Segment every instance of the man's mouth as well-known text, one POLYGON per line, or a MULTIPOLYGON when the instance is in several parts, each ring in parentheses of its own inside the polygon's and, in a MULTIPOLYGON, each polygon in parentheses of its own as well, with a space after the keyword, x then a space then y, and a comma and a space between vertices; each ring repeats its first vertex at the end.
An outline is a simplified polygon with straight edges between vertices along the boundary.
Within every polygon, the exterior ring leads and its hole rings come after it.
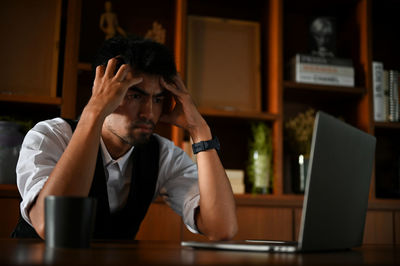
POLYGON ((153 123, 141 123, 134 125, 133 129, 137 129, 143 132, 152 133, 154 129, 154 125, 151 124, 153 123))

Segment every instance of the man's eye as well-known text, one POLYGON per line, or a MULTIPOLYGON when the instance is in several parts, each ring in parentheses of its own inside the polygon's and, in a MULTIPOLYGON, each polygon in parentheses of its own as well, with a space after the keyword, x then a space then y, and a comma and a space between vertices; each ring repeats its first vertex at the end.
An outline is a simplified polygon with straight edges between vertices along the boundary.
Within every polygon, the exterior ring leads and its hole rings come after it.
POLYGON ((164 97, 155 97, 154 100, 155 103, 162 103, 164 101, 164 97))
POLYGON ((133 93, 135 94, 127 94, 126 96, 127 100, 140 99, 141 99, 142 95, 137 93, 133 93))

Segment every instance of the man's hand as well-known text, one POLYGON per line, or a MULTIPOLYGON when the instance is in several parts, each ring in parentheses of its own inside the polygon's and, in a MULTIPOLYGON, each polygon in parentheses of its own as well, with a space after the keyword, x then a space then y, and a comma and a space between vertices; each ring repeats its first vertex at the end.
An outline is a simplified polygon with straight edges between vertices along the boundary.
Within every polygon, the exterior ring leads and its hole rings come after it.
POLYGON ((209 128, 206 122, 197 109, 191 97, 180 76, 176 75, 173 79, 171 83, 167 83, 162 77, 161 80, 161 85, 173 94, 176 104, 171 112, 163 115, 159 120, 163 122, 172 124, 182 128, 188 131, 194 142, 211 139, 211 133, 209 128))
POLYGON ((92 95, 86 108, 92 108, 101 113, 105 117, 111 113, 121 104, 128 89, 133 86, 143 81, 143 77, 133 77, 130 66, 126 64, 121 65, 116 74, 115 71, 117 63, 117 58, 113 58, 108 61, 107 67, 103 65, 97 66, 96 71, 96 75, 93 86, 92 95))

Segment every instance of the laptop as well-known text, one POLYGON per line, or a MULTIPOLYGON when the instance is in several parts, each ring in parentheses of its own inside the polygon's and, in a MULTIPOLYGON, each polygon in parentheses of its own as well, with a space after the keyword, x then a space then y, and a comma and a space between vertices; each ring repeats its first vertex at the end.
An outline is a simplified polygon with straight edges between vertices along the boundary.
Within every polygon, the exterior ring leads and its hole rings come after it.
POLYGON ((308 169, 298 241, 289 242, 285 241, 252 240, 234 241, 184 241, 180 244, 185 247, 248 251, 277 252, 292 252, 338 250, 348 249, 362 245, 365 221, 368 204, 369 189, 372 172, 376 141, 375 137, 368 134, 326 113, 319 111, 316 116, 313 132, 310 157, 308 169))

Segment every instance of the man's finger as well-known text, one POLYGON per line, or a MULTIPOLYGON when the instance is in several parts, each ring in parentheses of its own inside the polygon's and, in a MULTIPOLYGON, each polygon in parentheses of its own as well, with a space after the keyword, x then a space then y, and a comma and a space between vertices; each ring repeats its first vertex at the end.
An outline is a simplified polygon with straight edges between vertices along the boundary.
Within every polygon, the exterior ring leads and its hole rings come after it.
POLYGON ((173 79, 174 83, 178 86, 176 87, 185 92, 189 92, 188 91, 183 81, 179 75, 178 73, 173 79))
POLYGON ((131 87, 142 82, 143 81, 143 77, 132 77, 132 78, 127 80, 128 84, 127 83, 129 89, 131 87))
POLYGON ((96 78, 100 78, 104 76, 105 68, 105 66, 103 65, 98 65, 96 68, 96 78))
POLYGON ((107 77, 112 78, 114 75, 117 62, 118 61, 114 58, 111 58, 108 62, 106 67, 105 74, 107 77))
POLYGON ((122 65, 121 65, 115 76, 115 79, 121 82, 124 81, 124 80, 130 71, 130 69, 129 65, 125 64, 124 64, 122 65))
POLYGON ((171 84, 166 82, 162 76, 160 80, 161 81, 161 85, 165 87, 165 88, 173 93, 173 94, 178 95, 180 94, 180 91, 177 89, 175 84, 171 84))

